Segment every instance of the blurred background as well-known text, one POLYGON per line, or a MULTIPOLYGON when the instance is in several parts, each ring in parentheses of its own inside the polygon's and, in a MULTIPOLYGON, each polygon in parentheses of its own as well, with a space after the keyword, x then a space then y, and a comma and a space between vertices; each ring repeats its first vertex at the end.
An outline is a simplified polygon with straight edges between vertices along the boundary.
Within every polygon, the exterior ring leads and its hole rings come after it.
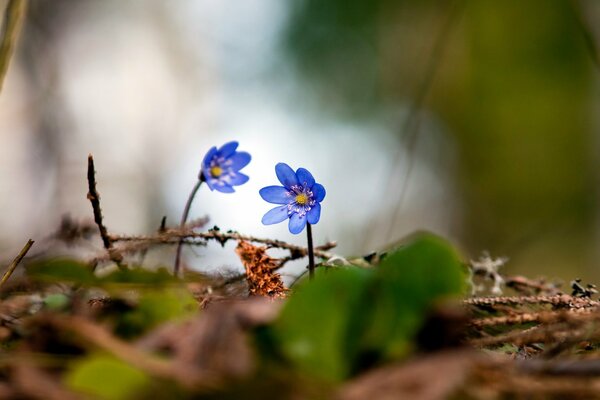
MULTIPOLYGON (((467 258, 478 258, 482 251, 511 258, 504 272, 600 282, 600 202, 598 197, 600 156, 599 80, 600 2, 589 0, 457 0, 453 1, 347 0, 242 0, 231 2, 216 0, 33 0, 0 99, 0 252, 9 260, 29 237, 37 239, 40 252, 65 213, 80 221, 91 218, 85 174, 87 153, 94 155, 106 226, 114 233, 147 233, 156 230, 163 215, 176 226, 207 149, 235 139, 254 159, 244 171, 252 178, 232 196, 202 189, 192 209, 191 218, 209 215, 213 226, 303 244, 306 238, 289 234, 286 224, 262 226, 259 219, 271 207, 257 196, 259 188, 276 183, 274 165, 281 161, 310 170, 327 189, 321 220, 314 230, 316 243, 336 239, 340 255, 359 255, 387 248, 414 230, 430 230, 453 240, 467 258)), ((197 268, 240 267, 231 245, 185 250, 187 264, 197 268)), ((172 263, 173 248, 154 258, 156 263, 172 263)), ((290 266, 289 274, 303 269, 302 263, 290 266)))

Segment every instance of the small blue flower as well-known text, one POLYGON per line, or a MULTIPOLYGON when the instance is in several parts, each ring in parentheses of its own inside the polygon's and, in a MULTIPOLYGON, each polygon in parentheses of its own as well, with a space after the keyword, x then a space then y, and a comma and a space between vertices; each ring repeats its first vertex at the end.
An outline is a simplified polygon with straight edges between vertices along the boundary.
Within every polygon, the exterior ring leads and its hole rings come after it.
POLYGON ((270 203, 281 205, 272 209, 265 214, 262 219, 262 223, 266 225, 280 223, 289 217, 289 229, 291 233, 296 234, 300 233, 305 227, 307 222, 311 224, 316 224, 320 218, 321 207, 320 203, 325 197, 326 192, 324 188, 321 184, 315 183, 315 179, 309 171, 303 168, 299 168, 295 173, 286 163, 278 163, 275 168, 276 175, 283 186, 270 186, 262 188, 259 193, 264 200, 270 203))
POLYGON ((216 190, 225 193, 231 193, 235 192, 233 186, 242 185, 248 181, 249 177, 239 171, 247 165, 251 159, 251 155, 246 152, 236 151, 238 144, 237 140, 225 144, 218 149, 212 146, 203 159, 200 178, 205 180, 211 190, 216 190))

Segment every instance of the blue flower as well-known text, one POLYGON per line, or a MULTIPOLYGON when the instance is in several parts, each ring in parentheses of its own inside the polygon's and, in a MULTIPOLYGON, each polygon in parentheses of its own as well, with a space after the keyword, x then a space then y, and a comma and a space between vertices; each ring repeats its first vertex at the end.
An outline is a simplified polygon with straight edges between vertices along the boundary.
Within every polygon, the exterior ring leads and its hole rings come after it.
POLYGON ((211 190, 216 190, 225 193, 230 193, 235 192, 233 186, 241 185, 247 182, 250 178, 239 171, 247 165, 251 159, 251 155, 246 152, 236 151, 238 144, 237 140, 225 144, 218 149, 214 146, 208 151, 203 160, 200 177, 206 182, 211 190))
POLYGON ((283 221, 289 217, 289 229, 291 233, 296 234, 300 233, 305 227, 307 222, 311 224, 316 224, 320 218, 321 207, 320 203, 325 197, 326 192, 324 188, 321 184, 315 183, 315 179, 309 171, 303 168, 299 168, 295 173, 287 164, 282 163, 278 163, 275 168, 276 175, 283 186, 270 186, 262 188, 259 192, 262 198, 267 202, 281 205, 272 209, 265 214, 262 219, 262 223, 266 225, 275 224, 283 221))

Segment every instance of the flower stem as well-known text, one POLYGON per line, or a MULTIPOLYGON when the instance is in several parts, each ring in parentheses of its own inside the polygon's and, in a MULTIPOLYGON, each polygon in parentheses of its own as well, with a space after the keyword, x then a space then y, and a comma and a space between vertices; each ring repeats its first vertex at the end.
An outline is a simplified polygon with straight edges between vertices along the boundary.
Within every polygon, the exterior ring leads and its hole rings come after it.
MULTIPOLYGON (((187 200, 181 220, 180 225, 180 229, 183 229, 187 221, 191 205, 194 199, 196 194, 204 180, 203 174, 202 176, 201 174, 199 179, 192 190, 187 200)), ((181 256, 182 247, 183 243, 183 238, 181 238, 178 243, 174 268, 174 275, 177 276, 179 275, 181 256)))
POLYGON ((314 279, 314 272, 315 268, 314 253, 313 244, 312 231, 311 224, 309 223, 308 222, 306 226, 307 230, 307 245, 308 249, 309 267, 309 278, 310 280, 314 279))

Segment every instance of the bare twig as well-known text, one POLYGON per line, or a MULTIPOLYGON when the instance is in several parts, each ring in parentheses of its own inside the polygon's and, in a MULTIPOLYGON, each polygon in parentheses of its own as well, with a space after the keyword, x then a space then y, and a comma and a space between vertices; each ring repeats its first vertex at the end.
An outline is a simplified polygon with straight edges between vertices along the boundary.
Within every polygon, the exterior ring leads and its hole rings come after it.
POLYGON ((471 298, 464 300, 464 304, 470 305, 481 306, 508 305, 516 305, 547 304, 557 307, 582 308, 589 307, 597 307, 600 303, 597 301, 585 298, 576 297, 564 294, 557 294, 559 295, 545 296, 547 295, 531 296, 505 297, 483 297, 471 298))
MULTIPOLYGON (((202 233, 192 232, 186 229, 182 230, 175 230, 171 229, 166 232, 158 235, 116 235, 110 234, 109 237, 112 242, 125 242, 129 241, 159 243, 178 243, 180 238, 194 239, 215 240, 223 245, 229 240, 242 241, 264 244, 272 248, 278 248, 290 251, 295 256, 294 259, 301 258, 308 255, 308 249, 304 247, 277 240, 263 238, 259 238, 234 232, 228 232, 224 233, 220 231, 214 230, 202 233)), ((327 251, 335 247, 338 243, 331 241, 315 248, 314 255, 326 260, 334 256, 334 254, 327 251)))
POLYGON ((29 251, 34 242, 33 240, 29 239, 28 241, 19 253, 8 267, 6 271, 2 277, 0 281, 0 288, 8 280, 14 271, 17 266, 29 251))
POLYGON ((168 379, 172 379, 186 387, 191 387, 199 389, 206 388, 213 388, 219 384, 219 379, 207 372, 200 373, 193 365, 182 365, 144 352, 114 336, 103 327, 80 317, 48 315, 42 316, 42 321, 51 324, 59 329, 69 331, 75 334, 85 341, 94 345, 108 352, 114 356, 154 376, 168 379))
POLYGON ((87 197, 90 201, 93 209, 94 216, 94 220, 98 227, 103 244, 109 255, 111 260, 115 262, 119 268, 123 269, 121 263, 123 258, 121 254, 112 251, 112 243, 107 230, 103 223, 102 211, 100 205, 100 196, 96 188, 95 171, 94 162, 92 154, 88 154, 88 161, 87 177, 88 183, 88 192, 87 197))
POLYGON ((10 0, 6 8, 2 32, 2 40, 0 44, 0 91, 2 90, 3 84, 19 33, 22 27, 27 7, 27 0, 10 0))

